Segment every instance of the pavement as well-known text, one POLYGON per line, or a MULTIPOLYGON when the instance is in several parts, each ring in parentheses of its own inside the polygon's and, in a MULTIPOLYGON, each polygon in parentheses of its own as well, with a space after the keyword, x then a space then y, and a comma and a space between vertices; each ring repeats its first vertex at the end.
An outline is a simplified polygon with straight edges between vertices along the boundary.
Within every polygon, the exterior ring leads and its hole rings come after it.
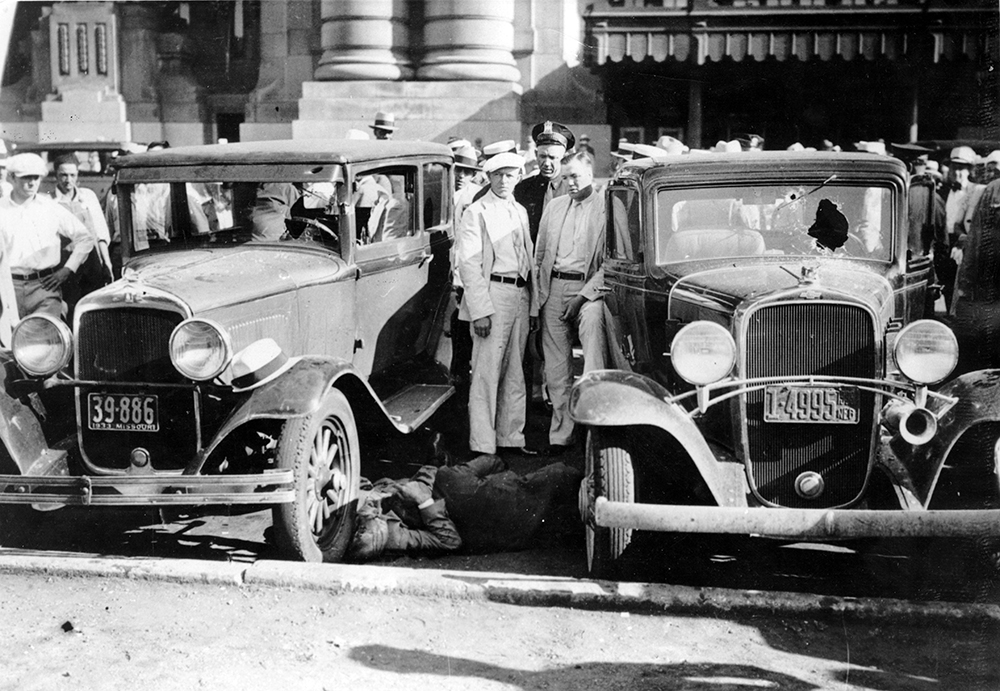
POLYGON ((0 549, 0 575, 117 578, 180 583, 321 590, 334 593, 393 594, 407 596, 491 601, 532 607, 565 607, 595 610, 704 615, 716 612, 732 615, 850 619, 902 624, 965 628, 974 624, 1000 624, 1000 605, 910 601, 885 598, 858 598, 783 592, 708 588, 662 584, 603 581, 563 577, 347 564, 314 564, 262 559, 250 564, 186 559, 132 558, 112 558, 67 554, 42 554, 22 550, 0 549))

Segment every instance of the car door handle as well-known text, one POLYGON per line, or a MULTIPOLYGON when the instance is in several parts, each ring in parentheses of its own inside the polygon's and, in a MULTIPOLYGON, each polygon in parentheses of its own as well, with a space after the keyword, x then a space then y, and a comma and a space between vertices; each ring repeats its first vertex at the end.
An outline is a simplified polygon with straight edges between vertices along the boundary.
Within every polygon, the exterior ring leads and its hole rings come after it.
POLYGON ((612 292, 613 288, 609 286, 602 285, 596 287, 595 290, 600 293, 607 293, 612 292))
POLYGON ((433 254, 426 251, 424 251, 419 258, 418 268, 422 268, 425 263, 429 260, 433 259, 433 254))

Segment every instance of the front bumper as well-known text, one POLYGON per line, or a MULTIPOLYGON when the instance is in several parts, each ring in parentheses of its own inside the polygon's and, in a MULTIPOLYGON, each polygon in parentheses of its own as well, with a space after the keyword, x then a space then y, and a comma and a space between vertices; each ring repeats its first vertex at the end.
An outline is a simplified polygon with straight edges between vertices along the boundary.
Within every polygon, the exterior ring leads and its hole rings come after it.
POLYGON ((669 532, 755 535, 803 540, 814 540, 883 537, 962 537, 1000 534, 1000 509, 982 510, 904 510, 798 509, 639 504, 611 501, 599 496, 594 503, 594 523, 600 527, 669 532))
POLYGON ((230 504, 251 505, 268 505, 294 502, 293 471, 289 469, 256 474, 211 476, 197 475, 53 476, 0 475, 0 504, 27 504, 51 506, 197 506, 230 504))

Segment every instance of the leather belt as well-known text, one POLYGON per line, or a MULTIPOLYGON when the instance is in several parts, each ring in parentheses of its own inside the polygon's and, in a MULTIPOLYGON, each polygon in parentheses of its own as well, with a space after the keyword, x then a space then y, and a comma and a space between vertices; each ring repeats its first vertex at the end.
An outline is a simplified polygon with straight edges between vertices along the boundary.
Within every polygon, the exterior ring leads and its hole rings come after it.
POLYGON ((517 287, 523 287, 527 285, 527 281, 523 278, 519 276, 517 277, 510 277, 491 274, 490 276, 490 280, 496 282, 515 285, 517 287))
POLYGON ((554 270, 552 270, 551 277, 559 279, 577 281, 581 281, 585 279, 585 274, 577 272, 565 272, 554 270))
POLYGON ((16 280, 25 281, 37 280, 54 274, 60 267, 59 266, 41 270, 33 273, 23 274, 11 273, 11 277, 16 280))

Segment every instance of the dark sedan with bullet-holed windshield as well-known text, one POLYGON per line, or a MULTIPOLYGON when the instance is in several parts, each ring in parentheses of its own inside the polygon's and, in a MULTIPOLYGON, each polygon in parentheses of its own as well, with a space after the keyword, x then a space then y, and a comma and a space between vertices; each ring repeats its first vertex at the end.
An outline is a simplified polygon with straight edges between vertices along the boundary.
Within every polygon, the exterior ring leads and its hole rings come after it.
POLYGON ((413 432, 452 394, 442 327, 449 304, 453 174, 451 153, 447 146, 427 143, 306 140, 231 144, 169 149, 124 157, 118 164, 115 199, 125 262, 123 278, 79 301, 71 327, 45 316, 26 316, 14 330, 11 352, 4 352, 0 404, 0 503, 58 506, 273 505, 276 542, 288 556, 314 561, 340 559, 353 533, 363 451, 370 443, 413 432))
POLYGON ((947 325, 925 317, 936 291, 928 258, 907 252, 907 173, 899 160, 868 154, 764 152, 727 155, 695 154, 629 165, 609 184, 605 306, 614 369, 591 372, 576 384, 571 399, 571 415, 588 429, 586 480, 580 494, 591 569, 612 574, 639 545, 644 531, 759 535, 799 541, 891 536, 986 536, 1000 535, 995 445, 1000 437, 1000 374, 982 370, 955 377, 957 342, 947 325))

